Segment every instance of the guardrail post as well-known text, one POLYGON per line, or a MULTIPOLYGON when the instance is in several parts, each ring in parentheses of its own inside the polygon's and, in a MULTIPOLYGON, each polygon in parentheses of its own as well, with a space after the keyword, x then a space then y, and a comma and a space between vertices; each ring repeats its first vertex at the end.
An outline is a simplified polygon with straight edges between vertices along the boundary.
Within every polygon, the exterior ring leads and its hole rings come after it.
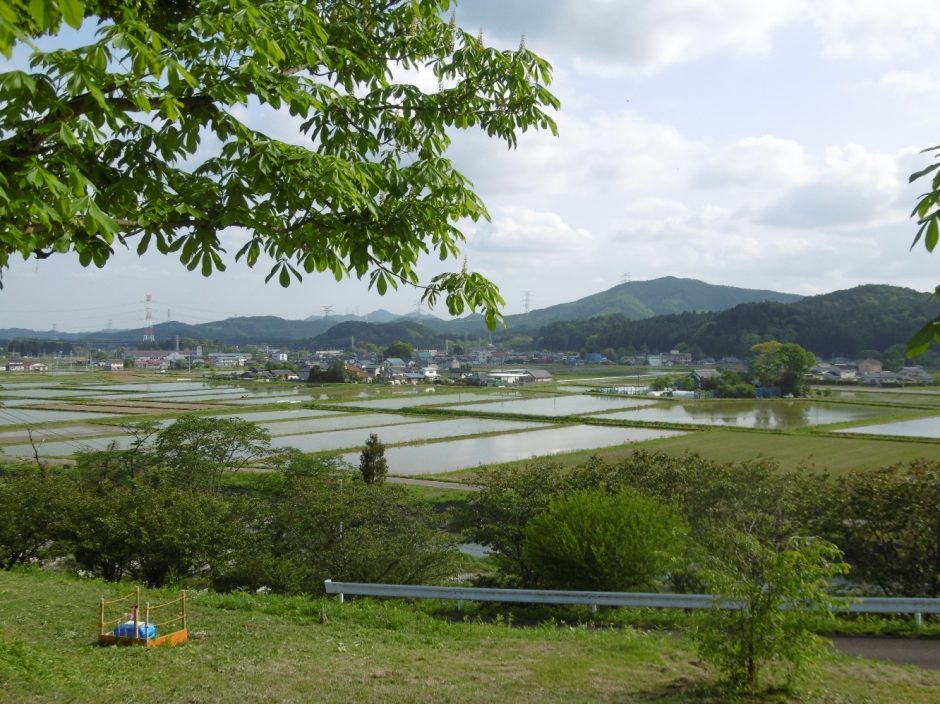
MULTIPOLYGON (((338 601, 341 604, 345 603, 344 602, 344 595, 342 592, 338 592, 340 593, 337 593, 338 601)), ((325 579, 324 584, 328 583, 332 583, 332 579, 325 579)))
POLYGON ((457 601, 456 599, 456 608, 458 612, 462 612, 463 610, 463 600, 458 599, 457 601))
POLYGON ((920 612, 914 612, 914 620, 915 628, 920 629, 923 624, 923 614, 920 612))
POLYGON ((592 604, 591 605, 591 611, 592 615, 596 615, 597 611, 598 608, 596 603, 592 604))

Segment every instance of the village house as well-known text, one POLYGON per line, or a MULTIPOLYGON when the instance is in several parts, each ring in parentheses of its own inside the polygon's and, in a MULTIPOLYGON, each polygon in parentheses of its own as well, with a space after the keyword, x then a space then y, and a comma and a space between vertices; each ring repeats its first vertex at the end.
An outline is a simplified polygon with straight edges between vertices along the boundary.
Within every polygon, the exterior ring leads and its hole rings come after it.
POLYGON ((713 388, 722 374, 717 369, 709 368, 703 369, 696 369, 691 372, 690 377, 696 389, 713 388))
POLYGON ((551 376, 546 370, 540 370, 506 370, 495 372, 478 372, 472 379, 478 384, 484 386, 506 386, 519 385, 533 383, 542 383, 553 380, 551 376))

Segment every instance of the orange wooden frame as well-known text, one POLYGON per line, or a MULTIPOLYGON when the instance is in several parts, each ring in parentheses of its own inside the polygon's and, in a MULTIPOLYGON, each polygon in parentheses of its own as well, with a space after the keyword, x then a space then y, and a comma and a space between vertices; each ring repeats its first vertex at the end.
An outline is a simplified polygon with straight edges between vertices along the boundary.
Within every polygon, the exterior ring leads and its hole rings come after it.
POLYGON ((112 600, 99 599, 99 614, 98 643, 105 644, 141 645, 148 647, 180 645, 188 641, 186 592, 182 590, 180 598, 158 605, 145 604, 144 619, 138 622, 140 603, 140 588, 136 587, 134 592, 112 600), (133 598, 133 605, 131 609, 131 619, 123 617, 114 620, 106 620, 106 610, 108 606, 129 600, 133 598), (178 603, 180 604, 178 615, 156 624, 152 624, 151 618, 153 613, 178 603), (134 620, 133 636, 119 636, 109 631, 110 628, 126 620, 134 620), (153 625, 157 628, 178 623, 180 627, 174 631, 150 638, 148 625, 153 625), (144 625, 144 637, 139 637, 140 625, 144 625))

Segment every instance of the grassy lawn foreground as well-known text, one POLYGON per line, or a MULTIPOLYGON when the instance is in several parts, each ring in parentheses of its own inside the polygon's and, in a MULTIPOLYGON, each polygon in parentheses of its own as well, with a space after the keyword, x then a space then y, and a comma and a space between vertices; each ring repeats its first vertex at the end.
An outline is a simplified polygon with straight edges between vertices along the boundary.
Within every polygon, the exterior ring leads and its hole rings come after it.
MULTIPOLYGON (((642 702, 726 701, 708 690, 712 680, 685 639, 667 634, 561 626, 520 627, 457 621, 426 612, 431 606, 396 602, 354 601, 341 606, 334 601, 241 594, 228 595, 190 594, 191 643, 178 648, 100 647, 95 644, 98 598, 117 596, 130 588, 37 573, 0 573, 0 702, 62 702, 174 701, 183 702, 522 702, 642 702), (320 608, 325 608, 330 622, 320 624, 320 608)), ((765 701, 872 702, 934 702, 940 683, 940 673, 834 655, 824 663, 822 678, 797 695, 768 697, 765 701)), ((159 601, 168 595, 146 591, 144 598, 159 601)))

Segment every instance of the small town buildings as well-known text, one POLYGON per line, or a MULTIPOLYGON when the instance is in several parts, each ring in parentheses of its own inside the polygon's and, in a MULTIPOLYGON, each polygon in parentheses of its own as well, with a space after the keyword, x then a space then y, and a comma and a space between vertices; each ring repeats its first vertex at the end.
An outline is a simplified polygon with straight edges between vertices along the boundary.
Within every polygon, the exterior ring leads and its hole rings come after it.
POLYGON ((208 357, 211 365, 216 368, 229 368, 244 367, 246 363, 252 359, 252 355, 238 352, 239 353, 209 353, 208 357))
POLYGON ((717 369, 711 368, 706 368, 702 369, 696 369, 691 372, 690 377, 696 389, 709 388, 714 388, 721 374, 717 369))
POLYGON ((503 370, 495 372, 478 372, 473 379, 477 384, 484 386, 508 386, 535 383, 542 383, 552 380, 551 375, 545 370, 503 370))
POLYGON ((861 360, 856 364, 856 370, 859 375, 867 373, 883 371, 883 363, 881 360, 873 359, 867 359, 861 360))

